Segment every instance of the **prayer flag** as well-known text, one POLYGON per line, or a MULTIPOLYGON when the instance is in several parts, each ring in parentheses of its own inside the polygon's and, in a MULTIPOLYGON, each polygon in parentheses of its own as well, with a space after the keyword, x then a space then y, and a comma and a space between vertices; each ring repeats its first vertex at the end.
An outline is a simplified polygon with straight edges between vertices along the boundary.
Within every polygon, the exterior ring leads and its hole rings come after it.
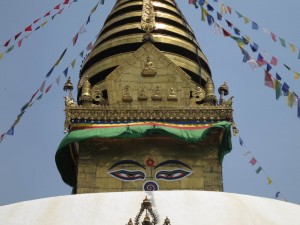
POLYGON ((6 133, 5 133, 1 135, 0 138, 0 143, 3 141, 6 133))
POLYGON ((65 76, 66 78, 68 74, 68 66, 63 72, 65 76))
POLYGON ((294 79, 299 79, 300 78, 300 74, 298 72, 294 72, 294 79))
POLYGON ((233 25, 230 21, 226 20, 227 25, 230 27, 234 26, 233 25))
POLYGON ((280 195, 280 192, 278 191, 275 196, 276 200, 280 195))
POLYGON ((254 166, 257 162, 257 161, 253 156, 250 161, 248 162, 254 166))
POLYGON ((21 108, 21 112, 23 112, 27 109, 30 102, 28 102, 21 108))
POLYGON ((207 4, 207 7, 208 11, 209 11, 213 12, 214 10, 214 8, 209 4, 207 4))
POLYGON ((45 17, 49 16, 51 11, 47 12, 44 16, 45 17))
POLYGON ((4 54, 0 52, 0 59, 2 59, 4 54))
POLYGON ((61 14, 64 9, 62 9, 56 14, 61 14))
POLYGON ((51 75, 55 67, 55 65, 54 65, 47 74, 46 77, 47 78, 49 78, 51 75))
POLYGON ((221 27, 219 23, 215 22, 214 25, 214 33, 218 35, 223 35, 222 27, 221 27))
POLYGON ((253 59, 248 60, 247 62, 253 70, 254 69, 261 67, 260 66, 254 59, 253 59))
POLYGON ((44 27, 48 22, 48 20, 44 21, 41 25, 41 27, 44 27))
POLYGON ((222 16, 218 11, 217 13, 217 19, 221 21, 222 21, 222 16))
POLYGON ((222 15, 228 13, 228 11, 227 7, 223 4, 221 6, 221 13, 222 15))
POLYGON ((8 53, 14 49, 14 45, 10 46, 5 52, 6 53, 8 53))
POLYGON ((259 174, 262 169, 262 167, 260 166, 256 169, 256 173, 259 174))
POLYGON ((78 33, 81 34, 85 33, 87 31, 85 27, 85 25, 82 25, 78 33))
POLYGON ((285 40, 279 37, 280 42, 283 47, 286 47, 286 43, 285 40))
POLYGON ((277 80, 281 80, 281 76, 277 73, 276 74, 276 78, 277 80))
POLYGON ((246 36, 242 36, 242 39, 245 44, 248 45, 250 41, 250 38, 246 36))
POLYGON ((201 16, 201 21, 206 21, 207 14, 208 14, 206 10, 203 8, 205 7, 201 7, 201 13, 202 11, 201 16))
POLYGON ((212 17, 209 13, 207 16, 207 21, 210 27, 214 22, 214 20, 213 15, 212 17))
POLYGON ((67 48, 66 48, 61 55, 54 65, 57 66, 60 62, 64 56, 67 51, 67 48))
POLYGON ((291 50, 293 53, 297 51, 296 47, 294 47, 296 46, 290 43, 290 46, 291 50))
POLYGON ((35 100, 40 100, 42 98, 43 94, 42 92, 42 94, 35 100))
POLYGON ((285 64, 282 65, 284 65, 286 69, 291 70, 290 67, 285 64))
POLYGON ((268 185, 272 184, 272 181, 270 177, 268 175, 267 179, 268 185))
POLYGON ((79 54, 81 58, 83 57, 84 53, 84 51, 81 51, 83 52, 79 52, 81 53, 79 54))
POLYGON ((74 69, 76 61, 76 59, 74 59, 71 63, 72 68, 74 69))
POLYGON ((265 86, 272 88, 274 88, 274 85, 272 77, 268 71, 265 71, 265 76, 264 83, 265 81, 265 86))
POLYGON ((95 7, 91 10, 91 13, 94 13, 96 10, 99 4, 99 2, 98 2, 95 7))
POLYGON ((287 100, 287 105, 292 108, 295 103, 296 99, 295 100, 295 95, 293 94, 294 93, 289 91, 288 93, 287 100))
POLYGON ((238 17, 238 18, 242 18, 243 16, 243 15, 236 11, 235 11, 238 17))
POLYGON ((11 40, 10 38, 9 40, 4 43, 4 45, 6 48, 9 44, 11 40))
POLYGON ((267 63, 264 59, 262 55, 259 53, 257 59, 257 63, 261 66, 268 64, 267 63))
POLYGON ((243 139, 242 141, 241 137, 239 137, 239 142, 242 147, 243 145, 243 139))
POLYGON ((253 21, 252 22, 252 29, 257 30, 258 30, 258 24, 253 21))
POLYGON ((93 45, 92 41, 91 41, 86 48, 87 52, 88 51, 92 50, 93 45))
POLYGON ((244 16, 244 23, 246 24, 250 22, 250 19, 244 16))
POLYGON ((45 91, 45 94, 49 92, 52 86, 52 84, 50 84, 45 91))
POLYGON ((247 152, 243 153, 244 156, 248 156, 246 155, 250 154, 250 151, 246 151, 247 152))
MULTIPOLYGON (((105 2, 105 0, 102 0, 100 2, 103 6, 105 2)), ((78 0, 76 0, 76 1, 77 1, 78 0)))
POLYGON ((29 25, 29 26, 25 28, 26 33, 27 32, 31 32, 32 30, 32 25, 29 25))
POLYGON ((15 40, 19 39, 18 38, 22 33, 23 32, 19 32, 19 33, 15 35, 15 40))
POLYGON ((270 32, 272 38, 275 43, 277 41, 276 36, 274 33, 270 32))
POLYGON ((90 14, 87 20, 86 25, 90 22, 91 15, 90 14))
POLYGON ((250 46, 253 52, 256 52, 258 49, 258 45, 257 44, 253 42, 253 44, 250 44, 250 46))
POLYGON ((18 47, 21 47, 23 39, 20 39, 18 42, 18 47))
POLYGON ((199 5, 202 6, 205 4, 205 0, 198 0, 199 5))
POLYGON ((232 12, 232 11, 231 7, 227 6, 227 8, 230 15, 232 12))
POLYGON ((39 89, 41 91, 39 92, 43 92, 46 82, 46 79, 41 85, 39 89))
POLYGON ((298 59, 300 59, 300 50, 299 48, 298 59))
POLYGON ((39 92, 39 88, 32 96, 29 102, 31 102, 37 94, 39 92))
POLYGON ((77 33, 73 39, 73 45, 74 47, 78 39, 79 34, 77 33))
POLYGON ((233 29, 234 29, 235 34, 240 35, 240 30, 238 28, 234 27, 233 29))
POLYGON ((53 20, 54 20, 54 19, 57 14, 55 14, 50 18, 53 20))
POLYGON ((274 83, 275 89, 276 99, 278 100, 282 94, 281 87, 282 89, 282 86, 280 82, 278 81, 280 80, 275 79, 274 83))
POLYGON ((274 65, 275 66, 276 66, 278 62, 277 57, 276 59, 273 55, 272 58, 270 62, 270 64, 274 65))
POLYGON ((36 23, 41 19, 39 18, 37 19, 33 22, 35 24, 36 23))
POLYGON ((7 132, 6 134, 12 136, 14 135, 14 127, 12 126, 7 132))
POLYGON ((222 27, 223 34, 226 38, 227 37, 231 36, 231 34, 223 28, 222 27))
POLYGON ((58 4, 58 5, 54 7, 54 9, 59 10, 60 8, 60 4, 58 4))
POLYGON ((288 85, 284 82, 282 86, 282 90, 284 94, 284 96, 287 96, 289 91, 289 85, 288 85))
POLYGON ((235 40, 240 48, 243 49, 244 47, 244 43, 242 39, 238 37, 232 36, 230 37, 235 40))
POLYGON ((68 4, 70 0, 64 0, 63 4, 68 4))
POLYGON ((267 63, 267 68, 265 69, 269 72, 272 68, 272 66, 271 65, 267 63))

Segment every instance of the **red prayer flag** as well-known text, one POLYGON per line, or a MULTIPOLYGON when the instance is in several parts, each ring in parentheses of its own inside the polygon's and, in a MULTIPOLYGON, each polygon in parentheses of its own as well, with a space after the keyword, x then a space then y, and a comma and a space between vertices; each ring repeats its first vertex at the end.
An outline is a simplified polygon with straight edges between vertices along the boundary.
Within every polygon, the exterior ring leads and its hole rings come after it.
POLYGON ((228 11, 231 15, 232 12, 231 7, 227 6, 228 11))
POLYGON ((52 84, 50 84, 45 91, 45 93, 48 93, 50 90, 52 86, 52 84))
POLYGON ((73 39, 73 45, 74 47, 78 39, 79 34, 77 33, 73 39))
POLYGON ((54 7, 54 9, 59 10, 60 8, 60 4, 58 4, 58 5, 54 7))
POLYGON ((250 163, 253 165, 254 165, 258 162, 257 161, 253 156, 249 162, 250 163))
POLYGON ((18 38, 22 33, 23 32, 19 32, 19 33, 15 35, 15 40, 19 39, 18 38))
POLYGON ((45 17, 49 16, 51 11, 47 12, 44 16, 45 17))
POLYGON ((28 32, 32 31, 32 25, 30 25, 24 29, 26 30, 24 31, 28 32))
POLYGON ((63 4, 68 4, 69 2, 69 0, 65 0, 63 4))
POLYGON ((275 66, 276 66, 278 61, 277 58, 276 59, 273 55, 272 58, 270 62, 270 64, 274 65, 275 66))
POLYGON ((4 43, 4 45, 6 48, 9 44, 11 40, 10 38, 9 40, 4 43))
POLYGON ((33 22, 35 24, 36 23, 41 19, 39 18, 37 19, 33 22))
POLYGON ((23 39, 22 39, 18 41, 18 47, 21 47, 23 39))
POLYGON ((57 14, 61 14, 63 10, 62 8, 57 14))
POLYGON ((41 85, 39 89, 41 91, 39 92, 43 92, 46 82, 46 79, 41 85))
POLYGON ((226 37, 231 36, 231 34, 223 28, 222 27, 223 35, 226 37))
POLYGON ((265 86, 269 87, 274 89, 274 84, 271 74, 267 71, 265 71, 265 77, 264 82, 265 80, 265 86))
POLYGON ((274 33, 270 32, 272 38, 275 43, 277 40, 276 35, 274 33))
POLYGON ((87 52, 88 51, 92 50, 93 45, 91 41, 86 48, 87 52))

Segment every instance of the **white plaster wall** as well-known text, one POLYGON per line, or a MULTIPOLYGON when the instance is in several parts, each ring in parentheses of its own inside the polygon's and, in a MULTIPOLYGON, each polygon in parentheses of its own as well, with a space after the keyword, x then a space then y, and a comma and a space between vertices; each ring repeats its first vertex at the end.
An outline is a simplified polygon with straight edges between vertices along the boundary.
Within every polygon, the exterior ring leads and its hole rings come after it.
POLYGON ((140 209, 140 205, 147 194, 152 204, 154 211, 159 216, 159 225, 162 225, 166 216, 168 216, 172 225, 261 225, 266 225, 270 224, 283 225, 300 225, 300 205, 293 204, 270 199, 241 195, 218 192, 186 191, 160 191, 158 192, 132 192, 110 193, 86 194, 58 197, 37 200, 18 203, 0 207, 0 224, 7 225, 15 224, 30 225, 82 225, 125 225, 128 221, 130 217, 134 219, 140 209))

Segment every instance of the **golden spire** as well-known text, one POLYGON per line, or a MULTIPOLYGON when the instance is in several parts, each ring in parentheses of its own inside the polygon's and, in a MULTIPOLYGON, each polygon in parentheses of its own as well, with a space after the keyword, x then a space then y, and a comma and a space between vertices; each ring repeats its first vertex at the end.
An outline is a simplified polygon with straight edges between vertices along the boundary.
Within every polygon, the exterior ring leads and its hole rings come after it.
POLYGON ((143 30, 147 33, 149 33, 156 29, 155 20, 155 14, 153 5, 152 0, 143 0, 143 6, 141 20, 141 26, 142 30, 143 30))

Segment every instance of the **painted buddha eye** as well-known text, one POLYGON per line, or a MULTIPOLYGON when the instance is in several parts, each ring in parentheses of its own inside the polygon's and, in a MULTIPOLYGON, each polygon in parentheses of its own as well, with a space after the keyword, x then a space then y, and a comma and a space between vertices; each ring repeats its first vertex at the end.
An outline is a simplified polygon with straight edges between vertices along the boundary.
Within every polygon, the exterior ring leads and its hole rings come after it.
POLYGON ((174 170, 168 170, 170 171, 163 170, 156 173, 155 177, 158 181, 159 179, 166 180, 178 180, 188 176, 193 173, 191 172, 193 171, 188 171, 181 169, 178 169, 174 170))
POLYGON ((110 175, 118 179, 125 181, 144 180, 145 178, 145 173, 141 171, 136 171, 122 170, 118 170, 116 171, 108 172, 110 175))

